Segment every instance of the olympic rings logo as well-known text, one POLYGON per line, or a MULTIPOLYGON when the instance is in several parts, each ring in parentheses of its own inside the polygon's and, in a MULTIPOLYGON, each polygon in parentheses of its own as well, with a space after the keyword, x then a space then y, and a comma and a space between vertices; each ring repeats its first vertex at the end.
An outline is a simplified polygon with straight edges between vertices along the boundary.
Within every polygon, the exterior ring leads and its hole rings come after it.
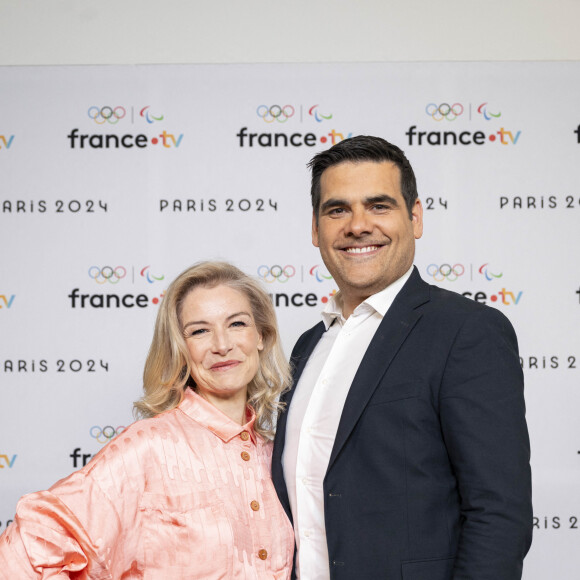
POLYGON ((100 108, 92 105, 88 110, 88 116, 98 124, 103 124, 107 122, 111 124, 115 124, 119 122, 120 119, 124 118, 126 114, 126 109, 120 106, 113 108, 109 106, 104 106, 100 108))
POLYGON ((98 426, 93 426, 90 430, 90 436, 95 439, 102 445, 107 443, 116 436, 124 431, 127 428, 124 426, 118 426, 116 429, 112 426, 106 426, 102 428, 98 426))
POLYGON ((426 106, 426 113, 436 121, 440 121, 444 119, 452 122, 464 112, 464 107, 459 103, 455 103, 452 105, 445 103, 438 105, 431 103, 426 106))
POLYGON ((267 123, 271 123, 277 121, 280 123, 284 123, 295 114, 295 108, 291 105, 285 105, 282 107, 278 105, 273 105, 269 107, 265 105, 259 105, 256 111, 257 115, 267 123))
POLYGON ((259 276, 268 283, 272 283, 276 281, 281 283, 285 283, 296 274, 295 266, 288 265, 284 266, 274 265, 270 267, 262 265, 257 270, 259 276))
POLYGON ((435 264, 430 264, 427 268, 427 274, 440 282, 446 279, 450 282, 456 281, 461 276, 464 274, 465 270, 463 264, 456 264, 452 266, 449 264, 441 264, 439 267, 435 264))
POLYGON ((112 284, 117 284, 120 280, 126 276, 126 269, 120 265, 114 268, 107 266, 100 268, 93 266, 88 271, 90 277, 95 280, 99 284, 104 284, 108 282, 112 284))

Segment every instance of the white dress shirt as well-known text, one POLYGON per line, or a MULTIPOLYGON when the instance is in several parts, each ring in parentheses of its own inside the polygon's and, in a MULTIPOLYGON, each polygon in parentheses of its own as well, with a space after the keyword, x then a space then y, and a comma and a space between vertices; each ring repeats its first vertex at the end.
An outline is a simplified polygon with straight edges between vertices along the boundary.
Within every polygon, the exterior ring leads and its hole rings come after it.
POLYGON ((347 320, 343 318, 339 294, 331 298, 322 314, 326 330, 311 355, 296 387, 288 413, 285 444, 282 461, 293 519, 297 550, 296 574, 299 580, 330 580, 329 561, 325 529, 323 484, 344 404, 352 382, 364 355, 383 318, 400 290, 411 274, 412 267, 407 273, 382 291, 370 297, 358 306, 347 320))

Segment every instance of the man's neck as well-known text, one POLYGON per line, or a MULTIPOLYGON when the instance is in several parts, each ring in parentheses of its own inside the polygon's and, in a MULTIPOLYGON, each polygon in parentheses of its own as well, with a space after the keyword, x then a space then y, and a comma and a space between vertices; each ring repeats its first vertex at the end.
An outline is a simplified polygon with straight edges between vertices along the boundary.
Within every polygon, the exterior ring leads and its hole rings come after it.
POLYGON ((344 319, 348 319, 349 317, 359 305, 371 295, 360 298, 357 298, 350 300, 343 298, 342 305, 342 315, 344 319))
POLYGON ((411 274, 412 270, 412 265, 403 275, 392 281, 384 287, 375 289, 372 291, 367 290, 363 292, 357 292, 345 293, 341 288, 339 296, 339 305, 342 310, 342 315, 346 320, 350 316, 359 305, 372 296, 381 292, 394 284, 399 280, 403 279, 406 281, 411 274))

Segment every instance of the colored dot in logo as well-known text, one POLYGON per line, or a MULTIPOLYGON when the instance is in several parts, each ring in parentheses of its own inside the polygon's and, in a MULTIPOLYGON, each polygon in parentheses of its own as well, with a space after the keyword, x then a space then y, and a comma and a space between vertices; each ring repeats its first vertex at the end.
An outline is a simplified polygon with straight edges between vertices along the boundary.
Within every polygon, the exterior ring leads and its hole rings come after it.
POLYGON ((155 145, 156 144, 158 143, 158 138, 155 137, 151 139, 151 143, 155 145))
POLYGON ((325 143, 327 142, 327 138, 326 136, 322 136, 320 139, 321 143, 325 143))
POLYGON ((493 142, 494 141, 496 140, 496 136, 492 134, 489 136, 489 140, 493 142))
POLYGON ((164 296, 164 292, 158 297, 156 297, 152 298, 151 302, 156 305, 160 303, 164 296))
POLYGON ((496 302, 497 300, 497 295, 492 295, 490 298, 490 299, 492 302, 496 302))
MULTIPOLYGON (((325 304, 327 303, 329 299, 327 296, 323 296, 321 299, 321 302, 325 304)), ((332 292, 330 292, 328 296, 334 296, 337 292, 335 288, 332 292)))

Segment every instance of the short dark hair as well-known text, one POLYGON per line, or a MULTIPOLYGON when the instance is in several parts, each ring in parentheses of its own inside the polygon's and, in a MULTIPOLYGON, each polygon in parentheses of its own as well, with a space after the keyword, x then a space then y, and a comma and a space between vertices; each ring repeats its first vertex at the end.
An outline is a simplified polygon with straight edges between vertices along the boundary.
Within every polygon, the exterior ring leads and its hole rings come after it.
POLYGON ((311 195, 313 210, 317 220, 319 214, 321 191, 320 184, 322 173, 330 167, 347 162, 353 163, 362 162, 393 162, 400 170, 400 183, 401 191, 407 207, 410 219, 413 207, 418 197, 416 181, 414 173, 410 163, 401 149, 382 138, 373 136, 362 135, 342 140, 330 148, 315 155, 307 165, 312 170, 311 185, 311 195))

